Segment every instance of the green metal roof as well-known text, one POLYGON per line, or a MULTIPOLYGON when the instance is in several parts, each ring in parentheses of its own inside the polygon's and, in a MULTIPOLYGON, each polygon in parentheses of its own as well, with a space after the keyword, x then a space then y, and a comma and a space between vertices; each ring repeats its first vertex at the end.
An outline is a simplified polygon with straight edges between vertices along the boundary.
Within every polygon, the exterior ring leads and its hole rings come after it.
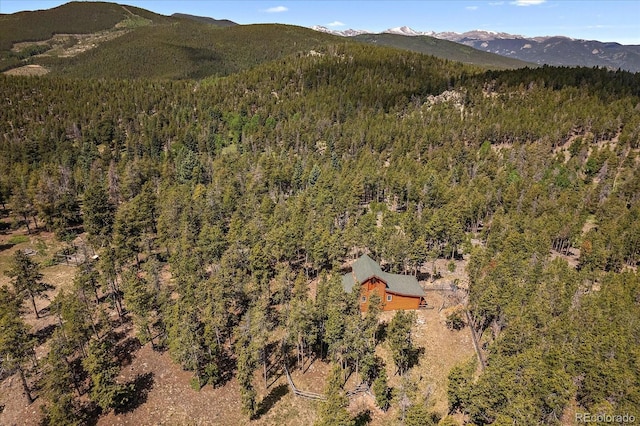
POLYGON ((403 295, 420 297, 426 295, 414 276, 389 273, 382 271, 378 263, 364 253, 360 258, 356 260, 352 266, 352 272, 342 276, 342 283, 343 287, 346 292, 351 292, 356 283, 360 284, 373 277, 377 277, 386 283, 388 291, 396 294, 403 295))

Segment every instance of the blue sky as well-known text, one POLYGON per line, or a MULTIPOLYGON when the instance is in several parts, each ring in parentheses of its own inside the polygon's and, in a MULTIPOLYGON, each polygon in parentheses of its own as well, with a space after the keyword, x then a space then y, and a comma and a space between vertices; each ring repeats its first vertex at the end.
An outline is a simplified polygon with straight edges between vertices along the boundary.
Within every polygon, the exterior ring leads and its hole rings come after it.
MULTIPOLYGON (((185 1, 157 0, 119 0, 118 3, 136 6, 167 15, 178 12, 223 19, 229 19, 241 24, 262 23, 281 23, 305 26, 321 25, 336 29, 363 29, 378 33, 388 28, 406 25, 418 31, 453 31, 460 32, 479 29, 531 36, 562 35, 575 38, 617 42, 625 44, 640 44, 640 0, 615 0, 593 1, 569 0, 492 0, 483 1, 465 0, 441 1, 373 1, 359 0, 289 1, 285 0, 223 1, 189 0, 185 1)), ((30 1, 24 0, 0 0, 0 13, 12 13, 17 11, 44 9, 57 6, 66 2, 57 0, 30 1)))

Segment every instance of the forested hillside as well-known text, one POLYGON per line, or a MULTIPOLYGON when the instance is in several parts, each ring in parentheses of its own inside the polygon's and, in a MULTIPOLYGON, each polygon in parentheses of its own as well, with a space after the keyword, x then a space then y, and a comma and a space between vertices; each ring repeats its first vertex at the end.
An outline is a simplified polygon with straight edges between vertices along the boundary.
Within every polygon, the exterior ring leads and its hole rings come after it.
POLYGON ((33 42, 47 40, 55 34, 69 33, 74 34, 85 34, 110 29, 117 24, 134 16, 138 16, 151 22, 162 23, 170 22, 172 19, 139 8, 103 2, 71 2, 58 7, 46 10, 20 12, 9 15, 4 14, 0 15, 0 21, 2 25, 0 31, 0 50, 9 50, 15 42, 33 42))
POLYGON ((20 12, 12 14, 0 14, 0 70, 6 70, 30 63, 42 55, 58 57, 72 56, 68 49, 77 48, 80 40, 97 34, 86 47, 81 47, 79 51, 96 47, 98 40, 106 34, 110 37, 116 37, 140 26, 173 23, 174 19, 134 7, 102 2, 71 2, 52 9, 20 12))
POLYGON ((98 48, 72 58, 41 58, 38 63, 51 68, 56 75, 86 78, 96 77, 107 78, 160 78, 171 79, 202 78, 210 76, 224 76, 253 67, 261 63, 283 57, 302 50, 316 49, 331 42, 335 37, 299 27, 273 24, 221 27, 182 18, 170 25, 152 25, 139 28, 122 36, 106 42, 98 48))
MULTIPOLYGON (((131 6, 100 2, 71 2, 53 9, 0 15, 0 70, 28 74, 49 72, 57 76, 88 78, 127 78, 197 79, 216 76, 226 76, 301 51, 318 50, 334 43, 345 42, 337 36, 318 32, 307 28, 285 25, 238 25, 230 21, 180 14, 165 16, 131 6)), ((413 50, 445 59, 474 64, 489 69, 520 68, 528 63, 481 51, 451 42, 424 37, 415 40, 387 35, 361 37, 357 40, 413 50)))
MULTIPOLYGON (((347 407, 343 378, 350 375, 371 385, 378 404, 402 424, 456 424, 463 419, 474 424, 560 424, 571 410, 640 416, 640 281, 636 272, 640 255, 640 74, 554 67, 486 72, 455 62, 383 47, 346 43, 303 49, 226 77, 197 80, 34 78, 0 76, 0 201, 14 228, 30 232, 53 232, 62 242, 86 235, 90 254, 70 282, 51 283, 60 289, 47 311, 56 319, 46 340, 51 351, 35 365, 32 361, 33 335, 23 318, 35 314, 30 302, 44 294, 37 266, 30 256, 15 254, 7 270, 11 283, 0 291, 0 358, 3 370, 19 373, 26 392, 43 400, 45 424, 73 424, 130 408, 134 384, 119 381, 113 328, 130 318, 139 342, 170 353, 174 362, 193 374, 192 387, 238 385, 245 419, 258 419, 268 405, 256 395, 257 381, 267 383, 274 359, 296 369, 310 359, 328 360, 336 367, 326 379, 328 399, 317 404, 316 424, 356 424, 347 407), (397 314, 381 333, 376 308, 361 316, 356 297, 346 297, 340 285, 340 266, 367 251, 390 271, 412 273, 438 259, 469 259, 468 311, 487 365, 483 370, 470 361, 449 372, 449 413, 434 411, 421 388, 411 338, 412 314, 397 314), (402 386, 387 387, 387 374, 403 375, 402 386), (376 352, 383 345, 392 354, 386 367, 376 352)), ((91 75, 90 68, 79 68, 78 75, 91 75)))

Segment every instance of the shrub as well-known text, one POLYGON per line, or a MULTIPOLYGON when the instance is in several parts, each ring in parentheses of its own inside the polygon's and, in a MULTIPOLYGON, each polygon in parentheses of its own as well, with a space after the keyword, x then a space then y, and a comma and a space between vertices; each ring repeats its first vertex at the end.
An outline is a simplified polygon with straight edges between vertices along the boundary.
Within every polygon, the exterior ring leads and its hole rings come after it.
POLYGON ((448 315, 446 321, 447 328, 454 330, 461 330, 466 324, 461 311, 455 311, 448 315))

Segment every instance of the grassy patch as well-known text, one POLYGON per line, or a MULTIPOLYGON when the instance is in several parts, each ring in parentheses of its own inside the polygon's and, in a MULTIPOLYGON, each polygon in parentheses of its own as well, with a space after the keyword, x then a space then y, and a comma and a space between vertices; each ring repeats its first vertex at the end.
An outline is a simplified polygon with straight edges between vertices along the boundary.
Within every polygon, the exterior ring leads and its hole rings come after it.
POLYGON ((153 22, 149 19, 144 18, 137 15, 132 16, 116 24, 116 28, 136 28, 151 25, 153 22))
POLYGON ((30 241, 29 237, 21 235, 14 235, 8 240, 8 244, 16 245, 21 243, 25 243, 30 241))

